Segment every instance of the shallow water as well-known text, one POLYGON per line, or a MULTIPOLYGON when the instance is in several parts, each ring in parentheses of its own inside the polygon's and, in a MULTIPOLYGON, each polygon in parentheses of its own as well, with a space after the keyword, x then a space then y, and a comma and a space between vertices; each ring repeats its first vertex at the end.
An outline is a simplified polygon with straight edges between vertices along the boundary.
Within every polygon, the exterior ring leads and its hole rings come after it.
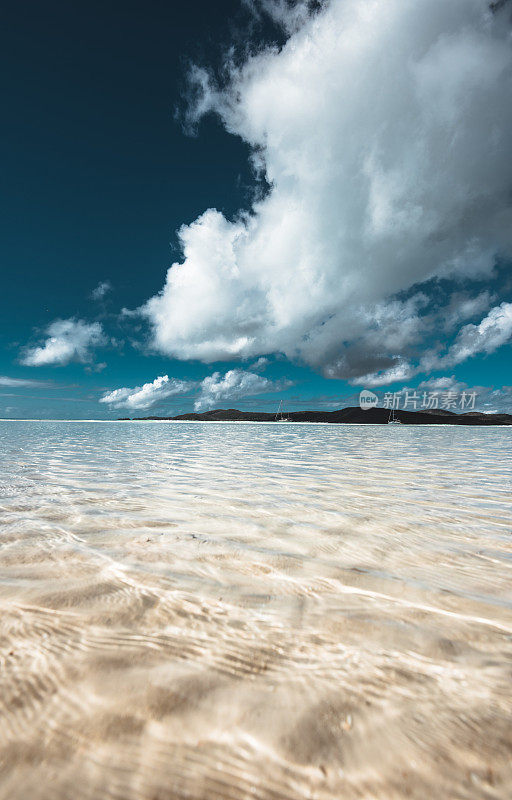
POLYGON ((285 800, 289 798, 509 798, 512 793, 512 428, 490 428, 265 424, 1 422, 0 427, 0 715, 0 798, 159 800, 285 800))

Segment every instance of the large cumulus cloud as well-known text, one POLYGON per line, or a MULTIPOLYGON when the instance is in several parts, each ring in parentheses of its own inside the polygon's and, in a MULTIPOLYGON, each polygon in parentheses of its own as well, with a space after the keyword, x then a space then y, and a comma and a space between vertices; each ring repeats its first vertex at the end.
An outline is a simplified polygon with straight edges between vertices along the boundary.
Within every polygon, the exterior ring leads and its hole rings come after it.
POLYGON ((209 361, 252 357, 277 351, 300 360, 334 377, 405 380, 414 370, 409 361, 427 333, 422 316, 422 283, 436 277, 486 278, 491 275, 496 256, 511 253, 512 117, 512 62, 507 4, 493 14, 485 0, 330 0, 315 14, 306 13, 304 3, 287 18, 287 4, 266 2, 290 33, 286 45, 249 56, 241 66, 228 66, 229 80, 221 87, 204 71, 195 70, 198 93, 196 115, 214 110, 230 132, 244 139, 252 148, 255 162, 271 189, 234 221, 213 208, 179 231, 184 260, 170 267, 163 290, 142 308, 152 324, 154 347, 175 358, 209 361), (399 295, 420 284, 416 297, 405 301, 399 295))

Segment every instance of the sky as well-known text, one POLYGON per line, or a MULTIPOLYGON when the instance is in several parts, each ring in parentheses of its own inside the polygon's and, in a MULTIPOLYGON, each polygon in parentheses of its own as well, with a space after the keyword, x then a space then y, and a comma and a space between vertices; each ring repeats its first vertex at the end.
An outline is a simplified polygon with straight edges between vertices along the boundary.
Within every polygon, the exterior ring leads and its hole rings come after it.
POLYGON ((384 395, 432 396, 456 411, 463 392, 475 392, 478 411, 512 411, 512 1, 468 0, 337 0, 293 3, 282 0, 223 0, 180 3, 145 1, 68 2, 7 4, 0 36, 0 81, 3 99, 0 262, 2 275, 0 347, 0 418, 98 418, 176 414, 222 407, 260 410, 317 408, 328 410, 356 404, 362 388, 384 395))

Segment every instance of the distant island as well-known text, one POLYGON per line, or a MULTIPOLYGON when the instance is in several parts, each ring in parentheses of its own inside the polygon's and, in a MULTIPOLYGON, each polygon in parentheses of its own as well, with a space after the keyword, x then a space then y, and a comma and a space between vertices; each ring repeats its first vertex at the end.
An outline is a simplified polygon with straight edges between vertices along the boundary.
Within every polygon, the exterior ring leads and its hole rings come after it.
MULTIPOLYGON (((411 425, 435 424, 472 425, 512 425, 512 415, 503 413, 490 414, 474 411, 463 413, 456 413, 448 410, 437 409, 433 410, 412 411, 396 410, 394 415, 402 424, 411 425)), ((387 424, 391 410, 377 407, 366 410, 356 407, 348 407, 330 412, 322 411, 303 411, 287 412, 286 417, 291 422, 329 423, 340 424, 387 424)), ((153 416, 130 418, 119 418, 119 421, 192 421, 211 422, 228 421, 259 422, 276 422, 276 424, 287 424, 276 419, 276 413, 256 412, 246 412, 235 409, 216 409, 200 413, 189 413, 171 417, 153 416)))

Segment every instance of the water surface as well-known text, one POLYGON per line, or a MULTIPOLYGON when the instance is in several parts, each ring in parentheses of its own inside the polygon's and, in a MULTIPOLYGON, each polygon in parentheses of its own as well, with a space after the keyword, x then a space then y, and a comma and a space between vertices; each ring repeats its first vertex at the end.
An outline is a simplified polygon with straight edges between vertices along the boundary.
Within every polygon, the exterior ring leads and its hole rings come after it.
POLYGON ((159 800, 285 800, 289 798, 510 798, 512 791, 512 494, 512 428, 361 426, 288 424, 31 422, 0 422, 0 486, 2 521, 0 548, 0 798, 159 800))

